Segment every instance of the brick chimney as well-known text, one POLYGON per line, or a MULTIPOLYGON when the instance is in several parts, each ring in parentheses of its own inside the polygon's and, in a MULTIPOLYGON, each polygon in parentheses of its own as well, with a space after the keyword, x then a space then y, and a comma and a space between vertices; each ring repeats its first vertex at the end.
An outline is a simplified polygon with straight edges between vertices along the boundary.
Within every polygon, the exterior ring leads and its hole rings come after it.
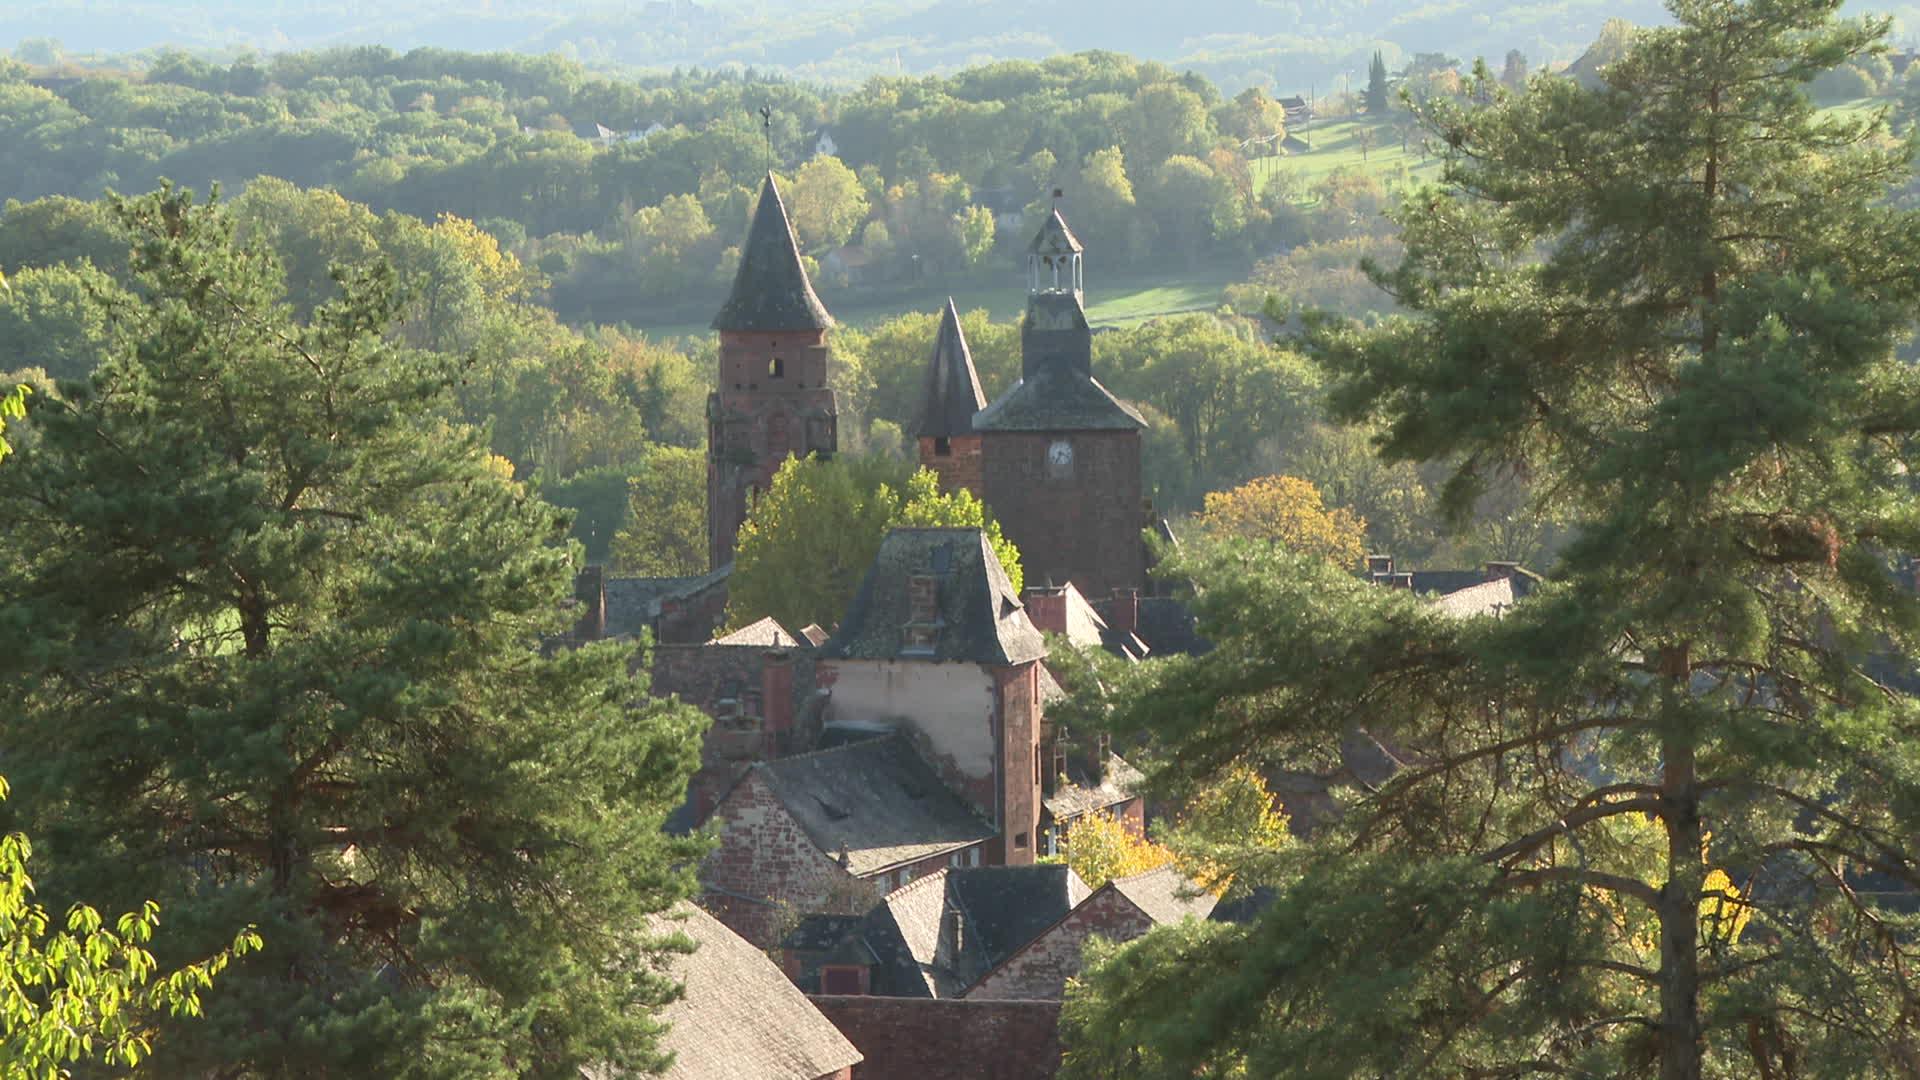
POLYGON ((595 641, 606 637, 606 605, 604 568, 598 564, 584 567, 576 576, 575 587, 575 598, 581 605, 582 613, 576 624, 575 637, 582 641, 595 641))
POLYGON ((1122 633, 1133 633, 1137 631, 1139 622, 1139 605, 1140 593, 1137 588, 1116 588, 1113 592, 1110 612, 1107 621, 1112 630, 1122 633))
POLYGON ((761 672, 762 696, 762 713, 769 742, 783 750, 794 723, 794 679, 793 658, 790 650, 770 650, 764 654, 761 672))
POLYGON ((1022 598, 1029 620, 1042 632, 1067 633, 1065 586, 1052 586, 1051 584, 1026 588, 1022 598))

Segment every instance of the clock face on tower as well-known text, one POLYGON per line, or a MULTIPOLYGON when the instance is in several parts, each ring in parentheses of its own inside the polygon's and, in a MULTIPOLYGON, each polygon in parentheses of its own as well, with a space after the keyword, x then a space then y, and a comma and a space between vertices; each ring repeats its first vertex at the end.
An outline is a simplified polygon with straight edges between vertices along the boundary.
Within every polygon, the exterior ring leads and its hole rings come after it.
POLYGON ((1050 445, 1047 452, 1047 461, 1051 471, 1056 475, 1063 475, 1070 471, 1073 460, 1073 450, 1071 444, 1065 440, 1057 440, 1050 445))

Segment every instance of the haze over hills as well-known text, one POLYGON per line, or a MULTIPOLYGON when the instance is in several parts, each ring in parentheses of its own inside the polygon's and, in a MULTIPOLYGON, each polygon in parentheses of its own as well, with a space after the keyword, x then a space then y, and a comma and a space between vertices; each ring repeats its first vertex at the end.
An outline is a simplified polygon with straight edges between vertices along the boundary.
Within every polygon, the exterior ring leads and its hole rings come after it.
POLYGON ((1545 0, 1531 3, 1506 0, 1357 0, 1201 0, 1172 6, 1156 0, 892 0, 739 0, 564 3, 553 0, 425 0, 407 5, 342 0, 13 0, 0 18, 0 48, 43 63, 49 54, 133 53, 167 47, 223 53, 377 44, 402 51, 419 47, 561 53, 600 68, 751 67, 822 81, 853 81, 878 73, 938 74, 995 59, 1036 58, 1067 51, 1107 48, 1196 70, 1230 92, 1255 83, 1282 92, 1337 87, 1343 74, 1359 81, 1375 48, 1395 67, 1416 51, 1498 60, 1517 47, 1535 64, 1574 59, 1610 17, 1645 23, 1665 17, 1657 0, 1545 0))

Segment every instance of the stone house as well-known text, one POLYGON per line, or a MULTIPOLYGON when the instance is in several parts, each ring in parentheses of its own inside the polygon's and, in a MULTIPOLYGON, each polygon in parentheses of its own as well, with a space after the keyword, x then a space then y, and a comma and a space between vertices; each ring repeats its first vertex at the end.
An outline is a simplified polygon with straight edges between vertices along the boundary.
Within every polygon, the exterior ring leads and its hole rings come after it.
POLYGON ((1187 918, 1206 920, 1216 904, 1215 896, 1201 891, 1172 867, 1164 867, 1109 882, 980 977, 963 995, 968 999, 1060 1000, 1066 983, 1080 971, 1085 943, 1095 935, 1116 943, 1135 939, 1159 925, 1173 924, 1187 918))

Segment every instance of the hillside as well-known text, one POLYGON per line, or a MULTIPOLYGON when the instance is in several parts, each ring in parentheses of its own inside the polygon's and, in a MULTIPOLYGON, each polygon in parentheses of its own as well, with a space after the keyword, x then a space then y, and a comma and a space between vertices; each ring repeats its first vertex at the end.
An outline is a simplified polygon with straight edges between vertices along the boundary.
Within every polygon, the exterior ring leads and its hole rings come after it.
POLYGON ((1416 51, 1497 58, 1516 47, 1537 63, 1571 60, 1611 17, 1657 22, 1664 12, 1651 0, 1615 5, 1586 0, 1524 5, 1491 0, 1338 4, 1325 0, 1210 0, 1173 6, 1146 0, 1070 0, 1044 5, 1008 0, 793 0, 786 2, 655 0, 640 4, 543 0, 488 0, 478 5, 438 0, 396 6, 361 0, 257 0, 14 0, 0 19, 0 51, 23 49, 44 60, 51 45, 71 53, 124 53, 169 46, 220 52, 298 49, 350 44, 561 53, 602 68, 754 67, 822 81, 850 81, 878 73, 945 73, 993 59, 1038 58, 1066 51, 1110 49, 1197 70, 1230 92, 1247 85, 1324 93, 1348 72, 1358 79, 1376 48, 1395 66, 1416 51))

